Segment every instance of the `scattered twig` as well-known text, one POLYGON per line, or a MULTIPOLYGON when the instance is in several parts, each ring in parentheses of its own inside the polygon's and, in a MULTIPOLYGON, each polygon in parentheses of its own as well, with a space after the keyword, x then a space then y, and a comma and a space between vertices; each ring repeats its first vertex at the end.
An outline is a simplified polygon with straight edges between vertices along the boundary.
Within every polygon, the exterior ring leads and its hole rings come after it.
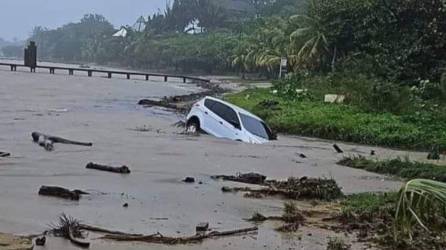
POLYGON ((193 236, 185 237, 172 237, 164 236, 159 233, 151 235, 139 236, 126 235, 118 234, 120 235, 110 234, 106 235, 101 238, 119 241, 135 241, 153 243, 172 245, 184 244, 199 243, 208 238, 221 237, 246 233, 257 231, 259 229, 256 227, 252 227, 250 228, 239 229, 227 231, 218 232, 220 231, 215 231, 208 233, 202 234, 198 234, 193 236))

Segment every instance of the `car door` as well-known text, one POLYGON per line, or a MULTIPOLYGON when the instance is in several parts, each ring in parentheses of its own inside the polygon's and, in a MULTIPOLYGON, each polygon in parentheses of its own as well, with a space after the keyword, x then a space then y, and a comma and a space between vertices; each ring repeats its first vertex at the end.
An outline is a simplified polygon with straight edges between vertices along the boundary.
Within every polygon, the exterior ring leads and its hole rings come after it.
POLYGON ((223 137, 223 132, 219 130, 220 125, 215 117, 215 109, 214 107, 217 102, 213 100, 209 99, 205 99, 204 104, 205 107, 203 111, 204 112, 201 124, 201 129, 205 130, 204 131, 217 137, 223 137))
POLYGON ((220 102, 216 101, 211 107, 211 111, 212 111, 209 115, 210 124, 212 124, 212 130, 214 131, 214 135, 225 138, 236 140, 240 138, 239 134, 241 133, 240 127, 240 122, 237 113, 230 107, 220 102))

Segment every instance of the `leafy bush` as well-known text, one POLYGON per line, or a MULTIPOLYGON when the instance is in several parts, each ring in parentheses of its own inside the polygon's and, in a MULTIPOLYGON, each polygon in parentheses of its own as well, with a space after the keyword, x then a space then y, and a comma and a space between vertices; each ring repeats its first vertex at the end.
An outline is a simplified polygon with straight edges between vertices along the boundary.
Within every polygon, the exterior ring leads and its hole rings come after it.
POLYGON ((274 93, 269 89, 252 89, 236 94, 229 95, 225 98, 231 102, 253 112, 263 118, 275 131, 292 134, 361 143, 363 144, 414 149, 430 150, 433 145, 437 145, 442 149, 446 149, 446 133, 444 129, 446 121, 434 116, 430 117, 428 111, 418 113, 420 117, 411 114, 402 116, 388 113, 369 113, 358 107, 344 104, 327 104, 320 101, 294 101, 274 93), (274 109, 261 109, 255 106, 266 100, 273 100, 279 102, 274 109), (422 119, 429 119, 429 125, 425 124, 422 119))

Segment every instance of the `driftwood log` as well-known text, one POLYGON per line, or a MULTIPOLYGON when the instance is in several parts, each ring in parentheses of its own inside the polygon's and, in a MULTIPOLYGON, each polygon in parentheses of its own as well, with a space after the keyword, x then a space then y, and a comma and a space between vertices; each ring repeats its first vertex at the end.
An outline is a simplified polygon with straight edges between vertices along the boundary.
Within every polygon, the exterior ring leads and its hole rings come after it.
POLYGON ((49 196, 72 200, 79 200, 82 194, 89 194, 80 190, 70 190, 62 187, 52 186, 42 186, 40 189, 38 194, 44 196, 49 196))
POLYGON ((211 178, 216 179, 221 179, 221 180, 237 182, 251 184, 264 185, 267 177, 263 175, 256 173, 248 173, 244 174, 238 174, 237 176, 225 175, 219 175, 211 176, 211 178))
POLYGON ((92 163, 88 163, 86 167, 88 169, 93 169, 97 170, 110 172, 124 174, 129 174, 131 173, 130 169, 126 166, 116 167, 109 166, 97 164, 90 162, 92 163))
POLYGON ((33 141, 46 149, 46 150, 51 151, 54 149, 54 143, 71 144, 71 145, 88 146, 90 147, 94 145, 93 144, 89 142, 82 142, 70 140, 60 137, 48 135, 38 132, 33 132, 32 135, 33 141))
POLYGON ((132 235, 118 234, 107 234, 101 238, 118 241, 135 241, 160 244, 175 245, 184 244, 199 243, 208 238, 221 237, 233 235, 244 234, 251 232, 257 231, 259 229, 256 227, 249 228, 239 229, 227 231, 218 232, 220 231, 214 231, 209 233, 201 234, 197 234, 192 236, 186 237, 172 237, 164 236, 159 233, 151 235, 136 236, 132 235))
POLYGON ((10 155, 10 153, 2 152, 0 152, 0 157, 9 157, 10 155))

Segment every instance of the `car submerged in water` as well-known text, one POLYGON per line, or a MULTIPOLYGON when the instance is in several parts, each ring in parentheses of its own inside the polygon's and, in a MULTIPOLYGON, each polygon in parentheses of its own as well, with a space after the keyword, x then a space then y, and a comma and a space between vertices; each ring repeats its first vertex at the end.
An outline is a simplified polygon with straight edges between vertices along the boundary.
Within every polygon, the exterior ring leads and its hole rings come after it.
POLYGON ((193 105, 190 112, 187 117, 186 128, 188 132, 194 132, 203 131, 216 137, 229 139, 248 143, 259 144, 265 143, 271 140, 275 140, 276 136, 272 132, 263 120, 243 109, 231 104, 213 97, 206 97, 193 105))

